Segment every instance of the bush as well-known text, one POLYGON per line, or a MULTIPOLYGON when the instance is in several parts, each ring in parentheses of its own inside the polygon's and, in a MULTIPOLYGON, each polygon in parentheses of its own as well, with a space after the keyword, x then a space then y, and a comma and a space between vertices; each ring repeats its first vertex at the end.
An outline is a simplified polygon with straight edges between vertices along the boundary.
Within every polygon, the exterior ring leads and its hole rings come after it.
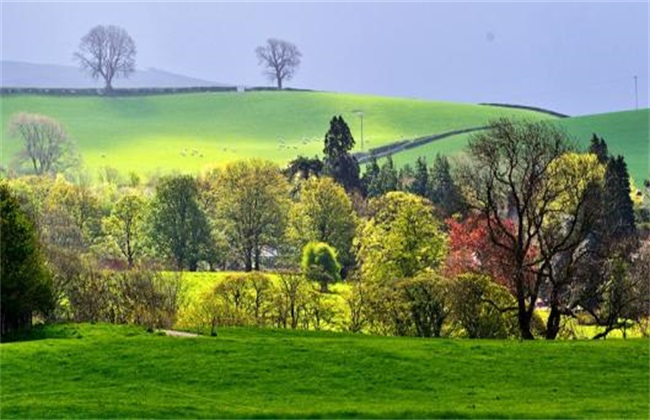
POLYGON ((457 277, 451 286, 452 314, 455 321, 462 327, 469 338, 505 338, 517 336, 518 332, 518 325, 516 315, 517 304, 514 298, 506 289, 492 281, 489 277, 476 274, 465 274, 457 277))
POLYGON ((448 280, 436 275, 432 273, 424 273, 414 278, 405 280, 398 283, 398 289, 403 300, 410 314, 411 320, 415 328, 415 335, 422 337, 440 337, 444 323, 451 312, 451 300, 449 297, 450 284, 448 280))
POLYGON ((310 242, 303 248, 302 257, 302 266, 303 272, 308 279, 319 282, 321 286, 321 291, 327 292, 329 284, 340 280, 341 265, 338 261, 336 250, 329 245, 323 242, 310 242))

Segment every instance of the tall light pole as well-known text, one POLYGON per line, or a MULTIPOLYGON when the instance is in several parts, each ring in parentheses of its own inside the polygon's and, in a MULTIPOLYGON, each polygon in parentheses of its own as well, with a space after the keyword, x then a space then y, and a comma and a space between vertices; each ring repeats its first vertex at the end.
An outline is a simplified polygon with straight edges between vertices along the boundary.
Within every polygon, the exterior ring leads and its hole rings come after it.
POLYGON ((360 117, 360 126, 361 146, 361 150, 363 153, 364 148, 364 144, 363 125, 363 120, 364 114, 363 110, 354 110, 353 113, 360 117))
POLYGON ((637 81, 638 77, 637 75, 634 76, 635 90, 635 109, 638 110, 638 85, 637 81))

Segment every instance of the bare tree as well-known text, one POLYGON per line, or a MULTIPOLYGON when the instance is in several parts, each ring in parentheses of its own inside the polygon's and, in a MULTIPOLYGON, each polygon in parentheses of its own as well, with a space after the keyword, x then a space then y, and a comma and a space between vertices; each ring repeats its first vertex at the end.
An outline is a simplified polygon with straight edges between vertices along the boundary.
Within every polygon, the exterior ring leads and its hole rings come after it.
POLYGON ((107 26, 98 25, 89 31, 81 40, 79 50, 74 56, 84 70, 88 71, 93 78, 102 77, 105 82, 105 89, 109 94, 112 90, 112 82, 114 78, 122 76, 127 77, 135 71, 135 61, 136 49, 134 41, 123 28, 111 25, 107 26))
POLYGON ((34 170, 38 175, 64 169, 65 158, 72 156, 72 145, 62 125, 57 121, 49 117, 41 115, 21 112, 12 117, 10 123, 10 136, 21 136, 25 147, 18 155, 18 162, 29 161, 33 166, 34 170))
POLYGON ((294 44, 281 40, 272 38, 267 40, 266 45, 256 48, 256 53, 259 64, 265 67, 264 74, 272 81, 277 81, 277 89, 283 89, 283 80, 291 80, 301 61, 302 54, 294 44))

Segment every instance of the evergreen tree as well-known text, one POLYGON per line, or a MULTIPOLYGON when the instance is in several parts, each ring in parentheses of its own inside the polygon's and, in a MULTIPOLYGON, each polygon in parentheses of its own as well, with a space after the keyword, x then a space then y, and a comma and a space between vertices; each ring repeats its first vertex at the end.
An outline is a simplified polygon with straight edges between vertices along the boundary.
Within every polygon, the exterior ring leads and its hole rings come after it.
POLYGON ((632 237, 636 232, 633 204, 630 194, 630 180, 626 163, 623 156, 619 156, 610 158, 607 164, 605 175, 605 184, 603 196, 603 205, 605 209, 603 222, 606 229, 606 235, 608 239, 616 241, 618 240, 632 237))
POLYGON ((31 327, 33 313, 39 312, 45 315, 53 306, 51 278, 45 267, 38 242, 34 225, 10 190, 6 183, 0 183, 0 253, 2 260, 0 267, 1 282, 0 287, 0 332, 3 336, 8 333, 31 327))
POLYGON ((588 152, 597 155, 598 159, 601 164, 607 164, 609 157, 608 147, 605 141, 602 137, 599 137, 594 133, 591 140, 590 146, 588 152))
POLYGON ((415 173, 413 169, 410 164, 406 164, 398 171, 398 190, 405 191, 410 191, 411 186, 414 181, 415 173))
POLYGON ((466 210, 466 205, 458 187, 455 183, 451 175, 449 160, 443 155, 437 154, 434 160, 430 175, 430 185, 431 194, 429 198, 442 215, 442 216, 447 217, 459 212, 462 213, 466 210))
POLYGON ((399 180, 398 173, 394 165, 391 155, 388 155, 387 159, 381 167, 378 179, 379 184, 379 188, 381 192, 380 195, 384 194, 391 191, 399 191, 399 180))
POLYGON ((381 193, 379 182, 379 178, 380 168, 377 161, 376 157, 373 153, 370 158, 370 162, 366 165, 366 169, 363 176, 362 180, 362 184, 365 192, 368 197, 376 197, 382 194, 381 193))
POLYGON ((413 181, 410 186, 409 191, 414 194, 418 195, 422 197, 429 198, 431 193, 430 187, 428 167, 427 166, 425 157, 418 157, 415 167, 415 172, 413 181))
POLYGON ((349 153, 355 144, 348 125, 341 116, 334 116, 330 122, 330 128, 325 137, 323 151, 325 156, 324 163, 325 173, 333 178, 349 192, 356 190, 361 191, 360 172, 358 161, 349 153))

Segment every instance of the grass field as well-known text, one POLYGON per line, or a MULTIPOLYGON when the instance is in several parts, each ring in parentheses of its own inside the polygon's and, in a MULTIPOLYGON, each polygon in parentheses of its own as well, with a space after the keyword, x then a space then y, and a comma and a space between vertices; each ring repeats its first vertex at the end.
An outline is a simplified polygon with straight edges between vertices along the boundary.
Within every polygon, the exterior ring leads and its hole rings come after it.
POLYGON ((332 116, 341 114, 349 124, 360 151, 360 119, 353 111, 362 110, 364 114, 364 139, 365 149, 404 139, 481 125, 498 116, 524 116, 536 118, 551 118, 545 113, 475 105, 360 95, 314 92, 256 92, 238 93, 230 92, 113 98, 89 97, 4 96, 0 98, 2 107, 2 165, 8 165, 20 146, 20 140, 8 137, 7 127, 10 116, 21 111, 36 112, 54 117, 62 122, 81 152, 86 165, 92 172, 107 165, 126 173, 132 171, 145 174, 159 170, 197 171, 209 165, 221 165, 232 160, 251 157, 262 157, 283 164, 300 154, 311 156, 321 153, 325 134, 332 116))
MULTIPOLYGON (((637 187, 643 186, 643 180, 650 177, 650 131, 649 127, 650 115, 650 110, 644 110, 610 113, 563 119, 557 119, 558 123, 563 127, 579 146, 585 149, 589 146, 592 134, 596 133, 606 139, 611 154, 622 154, 625 158, 628 165, 628 169, 635 180, 637 187)), ((460 154, 466 146, 468 139, 474 134, 461 134, 436 141, 392 155, 396 165, 400 167, 408 163, 412 165, 419 156, 425 156, 430 164, 437 153, 453 156, 460 154)))
POLYGON ((179 338, 147 333, 138 328, 103 325, 50 326, 36 333, 38 340, 1 344, 1 418, 45 418, 66 417, 89 418, 126 417, 166 418, 195 417, 398 417, 621 418, 648 418, 649 402, 648 341, 640 340, 548 342, 391 338, 333 333, 243 329, 223 329, 218 337, 179 338))

